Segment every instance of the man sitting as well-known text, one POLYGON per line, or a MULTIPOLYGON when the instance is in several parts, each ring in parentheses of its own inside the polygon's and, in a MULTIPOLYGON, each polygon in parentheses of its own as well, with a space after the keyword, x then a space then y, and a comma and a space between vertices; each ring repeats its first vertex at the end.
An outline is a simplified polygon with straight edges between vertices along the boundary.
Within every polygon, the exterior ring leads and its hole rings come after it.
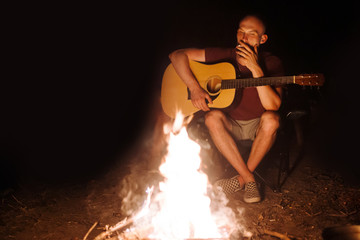
POLYGON ((220 186, 224 192, 228 194, 236 192, 244 188, 244 201, 248 203, 255 203, 261 200, 259 190, 254 177, 253 172, 274 143, 279 125, 279 117, 276 111, 280 108, 282 91, 281 87, 262 86, 245 88, 237 90, 236 98, 234 102, 235 106, 228 111, 216 110, 210 110, 212 101, 208 93, 200 87, 189 66, 189 60, 209 63, 222 62, 226 61, 232 63, 236 70, 237 78, 257 78, 265 76, 284 76, 284 71, 280 59, 270 53, 259 51, 260 45, 265 43, 269 39, 265 32, 266 28, 264 22, 258 16, 247 15, 240 21, 237 33, 237 47, 228 49, 218 48, 197 49, 193 48, 175 50, 169 56, 171 61, 177 73, 187 86, 191 94, 192 104, 197 108, 206 112, 205 119, 205 124, 215 145, 219 151, 239 174, 231 179, 224 179, 217 181, 216 185, 220 186), (247 163, 246 164, 236 145, 236 140, 251 139, 253 143, 247 163))

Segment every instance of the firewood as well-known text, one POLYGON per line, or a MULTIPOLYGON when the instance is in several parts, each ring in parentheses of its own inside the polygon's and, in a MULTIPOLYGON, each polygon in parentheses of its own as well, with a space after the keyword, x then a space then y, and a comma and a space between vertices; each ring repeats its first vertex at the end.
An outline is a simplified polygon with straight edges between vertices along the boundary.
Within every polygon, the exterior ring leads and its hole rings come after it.
POLYGON ((277 232, 271 231, 264 229, 264 234, 265 234, 276 237, 282 240, 292 240, 289 238, 285 235, 277 232))

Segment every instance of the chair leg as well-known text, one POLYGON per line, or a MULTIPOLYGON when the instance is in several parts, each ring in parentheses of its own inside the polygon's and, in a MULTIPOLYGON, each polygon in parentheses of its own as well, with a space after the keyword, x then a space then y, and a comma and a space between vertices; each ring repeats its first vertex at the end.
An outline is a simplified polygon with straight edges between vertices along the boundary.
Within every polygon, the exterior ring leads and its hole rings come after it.
POLYGON ((278 172, 277 183, 275 187, 277 191, 277 192, 281 192, 281 188, 287 177, 289 173, 290 168, 289 165, 289 155, 288 151, 286 151, 280 153, 280 160, 278 172))
POLYGON ((276 147, 270 151, 266 158, 272 162, 276 165, 274 174, 271 180, 268 180, 262 176, 259 172, 255 171, 254 172, 260 181, 262 182, 274 192, 280 193, 282 186, 286 180, 290 172, 289 146, 287 139, 283 132, 280 132, 278 141, 276 143, 276 147), (272 159, 276 160, 276 164, 272 160, 272 159))
POLYGON ((256 177, 260 179, 261 181, 262 182, 274 192, 280 192, 280 190, 276 184, 273 184, 268 181, 264 178, 255 170, 254 173, 256 176, 256 177))

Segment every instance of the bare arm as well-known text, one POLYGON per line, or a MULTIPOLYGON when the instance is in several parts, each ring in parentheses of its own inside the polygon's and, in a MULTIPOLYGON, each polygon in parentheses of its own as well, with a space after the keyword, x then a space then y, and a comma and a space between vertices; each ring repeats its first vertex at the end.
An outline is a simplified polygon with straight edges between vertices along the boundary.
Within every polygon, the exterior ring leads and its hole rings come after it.
POLYGON ((212 100, 206 91, 202 89, 192 72, 189 65, 189 60, 193 60, 203 62, 205 61, 205 50, 203 49, 187 48, 189 49, 180 49, 173 52, 169 55, 171 61, 175 70, 179 76, 184 82, 189 89, 191 93, 191 101, 195 107, 204 111, 208 111, 210 110, 205 100, 212 104, 212 100))
MULTIPOLYGON (((267 85, 265 86, 261 86, 257 87, 257 89, 261 103, 265 109, 265 110, 269 110, 276 111, 280 108, 282 95, 282 89, 281 87, 273 88, 271 86, 267 85)), ((261 68, 256 66, 252 72, 254 78, 264 77, 264 74, 261 68)))
MULTIPOLYGON (((264 75, 263 71, 258 63, 258 45, 254 46, 254 51, 250 48, 244 42, 241 46, 237 46, 237 56, 238 54, 237 60, 245 64, 252 73, 253 77, 256 78, 263 77, 264 75)), ((268 85, 266 86, 261 86, 257 87, 257 89, 261 103, 266 110, 270 110, 277 111, 280 107, 281 103, 282 89, 281 87, 275 88, 275 89, 268 85)))
POLYGON ((277 111, 279 109, 281 104, 282 88, 280 87, 273 89, 272 87, 268 86, 262 86, 257 88, 260 100, 264 108, 267 110, 277 111))

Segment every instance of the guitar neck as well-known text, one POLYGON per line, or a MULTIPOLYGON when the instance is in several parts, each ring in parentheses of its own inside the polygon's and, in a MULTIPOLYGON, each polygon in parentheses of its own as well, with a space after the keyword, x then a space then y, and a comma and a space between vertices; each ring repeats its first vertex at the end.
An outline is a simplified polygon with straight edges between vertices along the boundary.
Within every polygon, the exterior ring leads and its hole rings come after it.
POLYGON ((244 88, 248 87, 252 87, 268 85, 282 85, 291 84, 295 83, 295 76, 284 76, 280 77, 268 77, 254 78, 234 79, 223 79, 222 81, 221 88, 224 89, 244 88))

